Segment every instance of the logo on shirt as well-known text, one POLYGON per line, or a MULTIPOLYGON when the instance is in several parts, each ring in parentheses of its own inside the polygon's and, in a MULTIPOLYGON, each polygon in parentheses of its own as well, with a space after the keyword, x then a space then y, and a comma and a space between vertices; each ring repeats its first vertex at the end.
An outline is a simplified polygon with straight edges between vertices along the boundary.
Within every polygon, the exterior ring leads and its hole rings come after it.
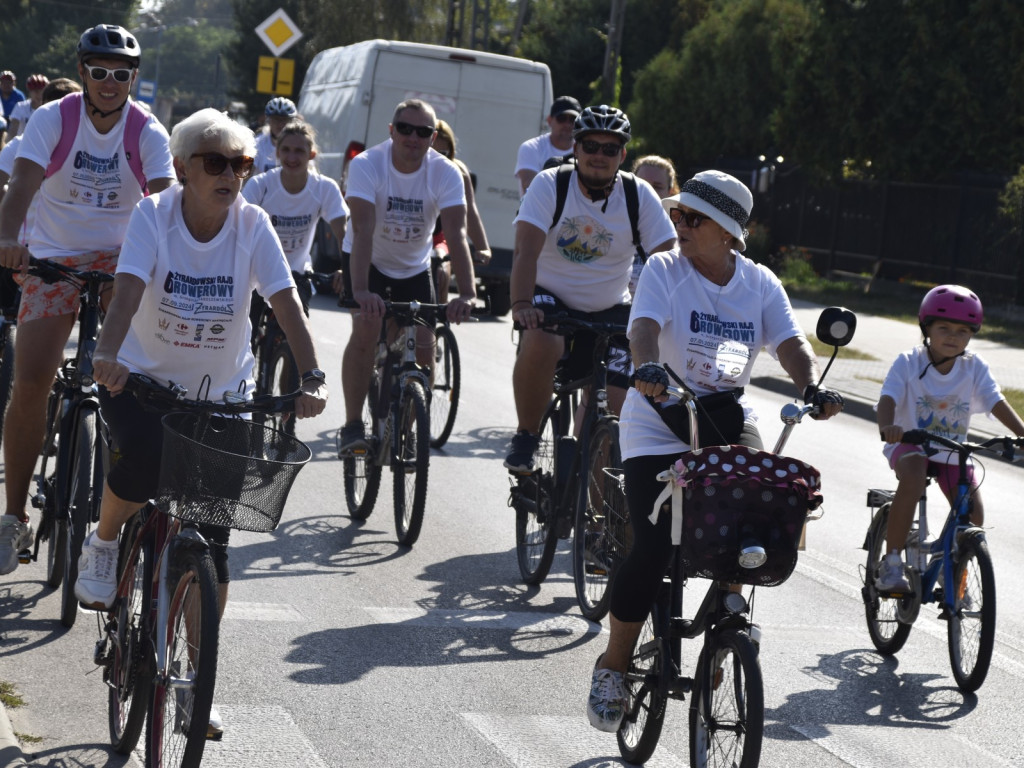
POLYGON ((600 259, 608 253, 614 240, 612 233, 598 222, 588 216, 563 218, 556 237, 556 247, 561 256, 570 262, 584 264, 600 259))

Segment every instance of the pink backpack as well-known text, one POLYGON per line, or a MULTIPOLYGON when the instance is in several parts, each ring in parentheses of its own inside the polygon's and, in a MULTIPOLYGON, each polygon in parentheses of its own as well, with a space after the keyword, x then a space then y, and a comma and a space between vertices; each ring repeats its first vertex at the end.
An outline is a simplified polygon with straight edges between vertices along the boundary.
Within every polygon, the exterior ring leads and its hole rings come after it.
MULTIPOLYGON (((59 105, 62 122, 62 131, 60 140, 51 157, 50 162, 45 172, 45 178, 49 178, 61 168, 69 155, 76 138, 80 120, 82 97, 82 93, 74 93, 61 98, 59 105)), ((129 105, 124 131, 123 145, 127 162, 142 190, 144 195, 148 195, 147 182, 142 166, 140 147, 140 139, 141 133, 148 120, 148 114, 134 102, 129 105)))

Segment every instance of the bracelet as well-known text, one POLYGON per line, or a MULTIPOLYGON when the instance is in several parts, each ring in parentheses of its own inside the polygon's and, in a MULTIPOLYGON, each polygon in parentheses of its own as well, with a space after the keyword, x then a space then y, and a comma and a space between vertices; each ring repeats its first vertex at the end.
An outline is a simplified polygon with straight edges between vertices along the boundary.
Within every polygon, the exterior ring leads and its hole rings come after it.
POLYGON ((649 361, 642 364, 635 369, 639 371, 642 369, 651 367, 655 367, 663 369, 664 365, 660 362, 654 361, 649 361))
POLYGON ((522 304, 526 304, 532 307, 533 305, 532 301, 528 300, 519 300, 514 302, 513 302, 512 306, 514 309, 517 305, 522 304))

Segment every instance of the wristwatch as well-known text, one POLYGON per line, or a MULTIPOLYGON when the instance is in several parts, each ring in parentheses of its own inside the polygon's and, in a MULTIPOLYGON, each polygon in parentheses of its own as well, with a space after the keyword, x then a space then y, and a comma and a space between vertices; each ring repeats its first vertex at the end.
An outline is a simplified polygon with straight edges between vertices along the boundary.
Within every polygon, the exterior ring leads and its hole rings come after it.
POLYGON ((301 379, 301 383, 304 384, 310 381, 317 381, 321 383, 326 383, 326 373, 320 369, 314 368, 302 374, 301 379))

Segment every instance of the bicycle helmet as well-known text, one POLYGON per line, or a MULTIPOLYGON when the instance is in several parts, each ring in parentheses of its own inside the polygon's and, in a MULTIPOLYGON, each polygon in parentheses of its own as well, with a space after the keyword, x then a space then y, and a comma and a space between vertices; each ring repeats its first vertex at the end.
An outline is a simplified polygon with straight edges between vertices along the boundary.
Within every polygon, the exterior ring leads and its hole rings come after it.
POLYGON ((8 70, 4 70, 3 72, 0 72, 0 81, 7 80, 14 82, 16 82, 16 76, 12 71, 8 70))
POLYGON ((282 116, 291 117, 297 115, 297 108, 292 100, 282 97, 276 97, 269 100, 264 111, 267 116, 282 116))
POLYGON ((77 49, 79 61, 83 63, 94 57, 123 59, 137 68, 140 62, 141 50, 138 41, 129 31, 117 25, 107 24, 101 24, 87 30, 80 38, 77 49))
POLYGON ((610 133, 619 136, 625 144, 631 139, 630 124, 628 117, 619 109, 605 105, 589 106, 583 109, 575 120, 573 134, 574 140, 578 140, 584 135, 597 132, 610 133))
POLYGON ((26 85, 27 89, 32 90, 40 90, 46 87, 49 82, 48 78, 44 75, 40 74, 33 74, 27 78, 26 85))
POLYGON ((930 290, 923 299, 919 312, 919 322, 923 331, 933 320, 944 319, 968 325, 976 333, 980 330, 983 320, 983 306, 977 295, 965 287, 957 285, 940 285, 930 290))

